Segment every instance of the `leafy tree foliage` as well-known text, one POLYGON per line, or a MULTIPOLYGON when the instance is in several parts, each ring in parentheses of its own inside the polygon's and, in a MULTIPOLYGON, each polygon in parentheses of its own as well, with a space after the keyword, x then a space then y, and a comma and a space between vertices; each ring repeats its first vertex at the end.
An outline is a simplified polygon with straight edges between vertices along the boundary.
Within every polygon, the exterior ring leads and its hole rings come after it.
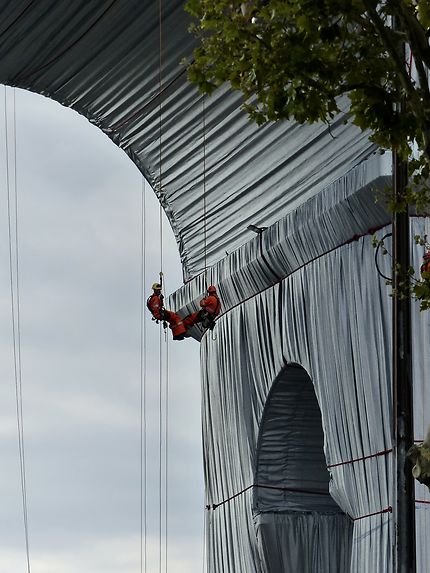
POLYGON ((413 141, 430 159, 430 98, 426 70, 430 65, 430 50, 427 37, 427 28, 430 24, 430 0, 420 0, 418 6, 411 0, 252 0, 245 2, 238 0, 188 0, 187 8, 199 21, 193 28, 200 41, 189 69, 189 78, 208 93, 224 82, 230 82, 232 88, 244 92, 248 113, 259 123, 293 118, 300 123, 322 121, 328 122, 338 110, 338 97, 344 94, 350 95, 352 121, 362 128, 372 130, 372 139, 384 148, 395 148, 407 158, 413 141), (403 41, 411 46, 418 79, 412 79, 408 63, 402 55, 403 41), (392 16, 399 20, 399 32, 392 28, 392 16), (404 113, 399 113, 398 105, 404 99, 406 106, 404 113))
POLYGON ((402 159, 409 159, 410 173, 413 183, 402 200, 392 206, 399 210, 412 203, 420 210, 430 203, 430 190, 427 182, 430 175, 430 94, 427 74, 430 64, 429 30, 430 26, 430 0, 247 0, 188 0, 187 10, 197 19, 191 30, 199 38, 199 47, 195 50, 193 62, 189 64, 189 77, 203 92, 210 93, 223 82, 229 82, 233 90, 241 90, 245 99, 244 107, 256 123, 292 119, 300 123, 329 122, 339 110, 339 97, 346 95, 350 98, 350 121, 370 133, 370 138, 382 148, 396 150, 402 159))

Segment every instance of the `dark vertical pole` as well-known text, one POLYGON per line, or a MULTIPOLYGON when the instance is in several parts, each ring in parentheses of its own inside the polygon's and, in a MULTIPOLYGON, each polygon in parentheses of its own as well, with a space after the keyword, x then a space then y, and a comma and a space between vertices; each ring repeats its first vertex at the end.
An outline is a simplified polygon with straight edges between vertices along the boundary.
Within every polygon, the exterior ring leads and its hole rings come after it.
MULTIPOLYGON (((414 481, 411 471, 407 466, 406 454, 414 439, 413 418, 413 408, 411 318, 410 301, 409 297, 394 296, 393 301, 393 387, 395 424, 397 491, 396 516, 396 573, 415 573, 416 569, 415 552, 415 516, 414 481)), ((405 280, 410 263, 410 246, 409 213, 407 212, 395 213, 393 217, 393 257, 395 265, 393 286, 398 294, 399 281, 405 280)), ((393 183, 395 199, 399 200, 403 195, 408 181, 407 164, 394 153, 393 162, 393 183)))

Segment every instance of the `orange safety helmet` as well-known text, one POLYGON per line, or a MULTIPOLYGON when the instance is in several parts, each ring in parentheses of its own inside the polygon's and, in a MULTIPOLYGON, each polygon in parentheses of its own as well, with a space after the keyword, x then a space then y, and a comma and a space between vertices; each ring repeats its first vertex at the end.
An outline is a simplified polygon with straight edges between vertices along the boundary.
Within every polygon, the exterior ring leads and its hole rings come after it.
POLYGON ((216 292, 216 287, 212 285, 210 285, 209 287, 208 285, 207 292, 211 294, 217 293, 216 292))

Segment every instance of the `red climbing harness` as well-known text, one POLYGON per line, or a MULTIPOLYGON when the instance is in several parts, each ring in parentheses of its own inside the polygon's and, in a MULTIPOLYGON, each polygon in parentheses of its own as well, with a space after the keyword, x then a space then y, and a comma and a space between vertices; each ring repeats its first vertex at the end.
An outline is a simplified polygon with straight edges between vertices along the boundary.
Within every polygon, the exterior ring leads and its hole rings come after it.
POLYGON ((155 321, 162 321, 165 329, 169 324, 174 340, 181 340, 185 338, 188 330, 197 323, 201 323, 202 327, 212 330, 215 325, 215 320, 221 309, 221 305, 214 286, 208 286, 208 295, 200 301, 201 310, 193 313, 182 319, 177 313, 164 309, 164 298, 160 291, 162 287, 160 283, 154 283, 152 286, 154 293, 147 299, 147 306, 155 321))

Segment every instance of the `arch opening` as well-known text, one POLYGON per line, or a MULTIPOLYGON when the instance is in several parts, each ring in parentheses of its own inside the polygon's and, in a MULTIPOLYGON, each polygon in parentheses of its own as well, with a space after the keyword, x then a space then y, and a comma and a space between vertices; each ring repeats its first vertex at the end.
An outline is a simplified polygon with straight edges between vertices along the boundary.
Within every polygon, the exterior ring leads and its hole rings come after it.
POLYGON ((259 549, 268 571, 273 572, 331 573, 336 572, 343 573, 348 570, 351 556, 352 522, 331 497, 329 491, 330 476, 326 466, 324 451, 324 437, 321 413, 312 381, 303 367, 293 364, 285 367, 274 381, 266 403, 260 425, 255 470, 253 511, 259 549))

